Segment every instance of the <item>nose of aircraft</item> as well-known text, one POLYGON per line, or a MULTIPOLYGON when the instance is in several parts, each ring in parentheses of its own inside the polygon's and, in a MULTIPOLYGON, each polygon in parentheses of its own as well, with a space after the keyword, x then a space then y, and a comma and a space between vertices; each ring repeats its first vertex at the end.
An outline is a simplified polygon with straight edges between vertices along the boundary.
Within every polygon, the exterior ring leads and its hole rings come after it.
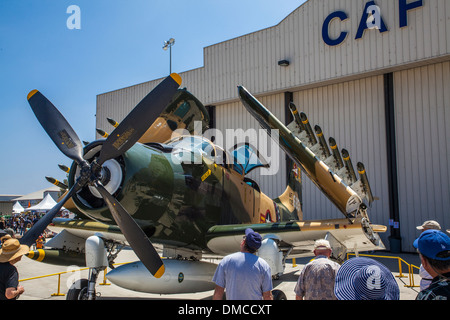
MULTIPOLYGON (((174 174, 171 164, 166 156, 160 151, 141 144, 136 144, 121 156, 107 161, 102 165, 101 182, 107 191, 114 196, 147 233, 154 229, 153 225, 167 209, 173 195, 174 174)), ((74 203, 82 212, 94 219, 110 224, 115 224, 114 220, 105 202, 94 186, 86 186, 74 196, 74 203)), ((100 143, 87 148, 85 158, 90 160, 94 159, 101 147, 100 143)), ((80 171, 75 163, 75 170, 71 169, 71 173, 69 177, 69 184, 77 179, 80 171)))

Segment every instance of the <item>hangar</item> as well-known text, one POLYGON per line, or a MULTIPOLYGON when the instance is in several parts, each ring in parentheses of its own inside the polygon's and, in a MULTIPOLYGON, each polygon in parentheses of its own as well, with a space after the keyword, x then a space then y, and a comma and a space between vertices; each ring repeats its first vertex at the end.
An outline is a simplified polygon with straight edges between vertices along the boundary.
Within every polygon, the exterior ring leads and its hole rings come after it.
MULTIPOLYGON (((450 3, 445 0, 378 0, 374 1, 334 0, 309 0, 295 10, 277 25, 204 48, 204 66, 196 69, 180 72, 184 86, 207 107, 211 115, 211 126, 220 130, 259 128, 258 124, 245 109, 239 100, 236 87, 241 84, 251 92, 282 121, 288 125, 292 120, 288 105, 292 100, 298 109, 306 113, 312 125, 319 124, 326 137, 334 137, 340 148, 347 148, 352 159, 365 164, 373 194, 380 199, 373 203, 369 214, 372 222, 389 226, 382 238, 387 247, 393 251, 413 252, 412 243, 419 233, 415 227, 430 219, 437 220, 443 228, 450 228, 450 126, 450 55, 450 3)), ((96 128, 108 129, 107 117, 120 121, 162 79, 155 79, 147 82, 97 95, 96 128)), ((301 204, 305 219, 322 219, 340 217, 340 213, 304 174, 301 204)), ((267 174, 266 169, 251 173, 251 178, 258 182, 262 191, 275 198, 285 190, 287 178, 285 155, 279 152, 280 164, 275 174, 267 174)))

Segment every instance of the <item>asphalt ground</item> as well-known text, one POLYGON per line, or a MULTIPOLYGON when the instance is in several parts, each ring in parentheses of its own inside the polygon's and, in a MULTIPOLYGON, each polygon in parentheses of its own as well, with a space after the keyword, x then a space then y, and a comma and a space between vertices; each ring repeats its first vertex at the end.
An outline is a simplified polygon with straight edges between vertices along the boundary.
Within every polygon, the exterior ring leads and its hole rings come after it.
MULTIPOLYGON (((82 278, 88 278, 88 270, 78 270, 81 268, 74 266, 70 267, 50 265, 30 259, 24 256, 16 265, 19 271, 20 284, 25 288, 25 292, 20 296, 19 301, 33 300, 37 301, 41 300, 53 301, 66 300, 66 293, 75 279, 82 278), (65 274, 58 276, 61 271, 65 274), (74 270, 74 272, 64 273, 74 270)), ((201 293, 162 295, 136 292, 121 288, 104 280, 103 271, 99 277, 96 288, 97 294, 97 300, 155 300, 159 301, 168 300, 212 300, 213 290, 201 293)), ((367 254, 390 257, 386 258, 371 257, 386 265, 390 269, 398 283, 400 290, 400 300, 414 300, 419 292, 419 287, 411 287, 411 280, 408 274, 408 263, 420 267, 420 260, 417 254, 408 253, 398 254, 392 254, 388 252, 376 251, 367 254), (400 277, 398 256, 405 262, 401 262, 403 277, 400 277)), ((279 280, 273 280, 274 289, 283 290, 288 300, 295 300, 294 288, 300 272, 304 265, 310 261, 312 257, 298 258, 294 261, 288 259, 284 273, 279 280)), ((117 263, 124 263, 138 260, 132 250, 124 249, 119 254, 115 261, 117 263)), ((418 286, 420 282, 417 269, 413 267, 414 273, 413 278, 414 284, 418 286)), ((205 259, 209 262, 218 263, 218 260, 205 259)))

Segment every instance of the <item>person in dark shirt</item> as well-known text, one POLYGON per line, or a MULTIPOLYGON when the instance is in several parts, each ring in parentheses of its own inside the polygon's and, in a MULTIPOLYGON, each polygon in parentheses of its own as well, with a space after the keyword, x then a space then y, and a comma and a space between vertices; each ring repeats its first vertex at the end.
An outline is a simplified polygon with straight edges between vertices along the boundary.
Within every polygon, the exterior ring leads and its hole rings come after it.
POLYGON ((21 260, 23 254, 29 253, 29 247, 25 245, 21 245, 19 241, 16 239, 11 238, 4 241, 0 250, 0 300, 5 300, 16 299, 24 292, 24 288, 21 286, 19 286, 19 276, 18 271, 14 264, 21 260))
POLYGON ((427 289, 421 291, 416 298, 416 300, 450 300, 450 237, 438 230, 428 230, 423 232, 419 238, 415 240, 413 245, 419 251, 421 262, 426 271, 434 278, 427 289))

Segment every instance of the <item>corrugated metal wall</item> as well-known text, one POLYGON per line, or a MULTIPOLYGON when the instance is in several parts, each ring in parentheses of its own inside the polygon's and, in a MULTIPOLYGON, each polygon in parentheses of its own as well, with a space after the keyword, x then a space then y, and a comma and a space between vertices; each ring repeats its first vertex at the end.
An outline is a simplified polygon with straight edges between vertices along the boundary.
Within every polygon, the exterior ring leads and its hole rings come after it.
MULTIPOLYGON (((255 94, 265 94, 298 89, 303 86, 310 86, 325 82, 341 82, 344 77, 352 78, 365 77, 371 72, 380 74, 392 69, 404 68, 407 64, 420 62, 429 59, 439 59, 450 53, 450 17, 450 2, 443 0, 424 1, 424 6, 419 9, 408 11, 408 27, 399 28, 399 1, 385 0, 375 1, 381 10, 381 15, 389 30, 381 34, 376 30, 366 30, 361 40, 354 40, 367 1, 343 0, 310 0, 297 9, 276 26, 272 27, 204 48, 204 67, 181 73, 183 84, 205 104, 214 104, 226 102, 237 98, 236 85, 243 85, 255 94), (347 39, 338 46, 330 47, 322 39, 322 25, 328 15, 337 10, 345 11, 349 18, 344 21, 333 21, 330 26, 330 36, 335 37, 343 31, 348 31, 347 39), (288 68, 278 66, 277 62, 283 58, 291 61, 288 68)), ((134 95, 133 91, 141 87, 152 88, 159 80, 154 80, 149 83, 123 89, 122 93, 134 95)))
MULTIPOLYGON (((258 135, 257 141, 258 145, 269 143, 266 160, 269 161, 273 160, 272 167, 273 171, 262 168, 256 169, 247 176, 259 183, 260 190, 272 198, 275 198, 282 194, 286 187, 286 169, 285 162, 286 157, 284 152, 277 145, 273 149, 271 139, 252 116, 247 111, 240 101, 233 103, 221 105, 216 108, 216 128, 222 132, 224 137, 226 136, 225 130, 243 129, 244 133, 249 129, 254 130, 255 128, 258 135), (260 133, 265 137, 261 139, 259 135, 260 133)), ((280 121, 284 122, 285 117, 284 110, 284 94, 278 94, 265 97, 258 97, 258 100, 270 110, 280 121)))
POLYGON ((397 143, 400 221, 400 228, 402 236, 402 245, 404 250, 412 250, 412 243, 419 234, 416 228, 426 220, 437 220, 443 228, 450 229, 450 84, 450 62, 446 62, 394 73, 397 143))
POLYGON ((439 57, 450 52, 450 27, 450 2, 444 0, 424 1, 424 6, 419 9, 408 11, 408 27, 399 28, 399 1, 379 0, 375 3, 380 7, 382 17, 389 31, 381 33, 377 30, 366 30, 361 40, 355 39, 365 5, 369 1, 341 0, 310 0, 300 7, 276 26, 227 41, 205 48, 205 84, 208 88, 205 101, 214 103, 236 98, 235 85, 243 85, 256 94, 274 92, 288 88, 292 89, 325 81, 339 80, 345 77, 354 77, 365 73, 400 67, 406 64, 439 57), (328 15, 337 10, 345 11, 349 18, 344 21, 332 21, 329 34, 336 38, 343 30, 348 32, 346 40, 338 46, 330 47, 322 39, 322 25, 328 15), (289 68, 278 67, 277 62, 282 59, 290 60, 289 68))
MULTIPOLYGON (((239 102, 236 86, 243 85, 255 95, 284 122, 284 92, 293 92, 295 101, 299 109, 307 113, 312 123, 321 125, 326 137, 334 136, 340 149, 345 148, 349 150, 354 166, 359 161, 365 163, 374 195, 382 199, 374 202, 371 217, 373 222, 387 225, 389 217, 383 79, 384 73, 395 72, 395 107, 397 111, 397 143, 401 230, 404 250, 410 250, 410 240, 416 236, 415 226, 435 212, 447 229, 450 224, 444 210, 449 207, 449 130, 445 125, 449 123, 449 81, 448 62, 450 58, 450 0, 423 0, 423 7, 407 11, 408 27, 399 28, 399 1, 383 0, 374 1, 381 8, 381 15, 389 31, 381 33, 377 30, 366 30, 362 38, 354 40, 367 0, 309 0, 277 25, 266 29, 204 48, 204 67, 180 73, 183 79, 183 84, 206 105, 216 105, 217 129, 236 128, 260 128, 239 102), (345 12, 349 18, 345 21, 333 20, 330 25, 330 36, 336 38, 343 30, 348 32, 346 40, 337 46, 329 46, 322 40, 322 25, 328 15, 339 10, 345 12), (290 61, 290 67, 281 67, 276 63, 284 58, 290 61), (425 147, 423 153, 417 147, 421 145, 425 147)), ((119 121, 162 79, 99 95, 97 99, 97 127, 108 130, 107 116, 119 121)), ((315 186, 305 180, 303 200, 306 219, 340 215, 330 202, 316 190, 315 186)), ((275 178, 251 176, 260 182, 261 189, 272 197, 278 196, 285 188, 285 166, 282 160, 282 169, 275 178)))
MULTIPOLYGON (((373 203, 369 216, 372 222, 387 225, 389 217, 389 207, 387 189, 387 167, 384 101, 383 76, 368 77, 369 78, 300 91, 294 93, 294 102, 299 110, 305 112, 313 128, 317 124, 322 128, 326 141, 332 136, 336 140, 339 150, 348 149, 355 171, 357 162, 364 162, 373 194, 381 199, 373 203)), ((343 215, 334 206, 303 173, 303 210, 305 219, 316 219, 335 218, 343 215)))

